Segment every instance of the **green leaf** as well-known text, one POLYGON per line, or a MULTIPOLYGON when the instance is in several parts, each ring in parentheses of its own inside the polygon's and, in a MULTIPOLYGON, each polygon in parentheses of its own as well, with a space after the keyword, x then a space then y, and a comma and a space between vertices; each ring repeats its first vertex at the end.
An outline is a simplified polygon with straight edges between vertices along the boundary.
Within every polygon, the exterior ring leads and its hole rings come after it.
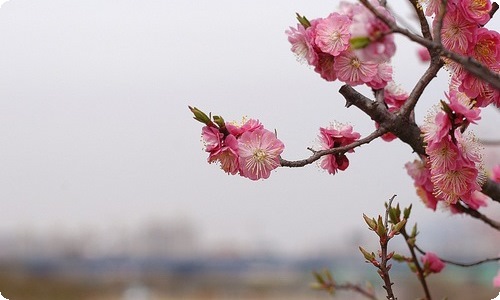
POLYGON ((197 108, 195 107, 187 106, 194 115, 194 119, 206 125, 208 125, 212 123, 209 117, 203 112, 197 108))
POLYGON ((411 203, 409 207, 404 209, 403 215, 404 219, 409 219, 409 217, 411 213, 412 208, 412 204, 411 203))
POLYGON ((363 217, 366 223, 371 230, 375 231, 377 226, 377 224, 374 218, 371 219, 367 216, 364 214, 363 213, 363 217))
POLYGON ((309 20, 304 16, 302 16, 298 13, 296 13, 296 17, 299 23, 306 29, 311 26, 311 24, 309 20))
POLYGON ((368 37, 354 37, 356 38, 351 38, 350 41, 351 47, 354 49, 361 49, 367 47, 371 42, 370 38, 368 37))
POLYGON ((225 128, 225 123, 224 119, 220 116, 213 116, 213 119, 215 123, 219 126, 220 129, 225 128))
POLYGON ((359 249, 363 255, 365 259, 369 262, 371 262, 375 260, 375 255, 372 251, 372 253, 370 253, 360 246, 359 245, 359 249))

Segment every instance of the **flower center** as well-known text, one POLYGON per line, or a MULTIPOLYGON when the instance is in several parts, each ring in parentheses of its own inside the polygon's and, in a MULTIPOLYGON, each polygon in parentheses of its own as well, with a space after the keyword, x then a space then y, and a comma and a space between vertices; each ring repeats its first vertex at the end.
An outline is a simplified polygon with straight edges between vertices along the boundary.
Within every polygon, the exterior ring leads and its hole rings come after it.
POLYGON ((352 67, 353 66, 355 68, 359 68, 361 65, 360 60, 359 62, 358 58, 353 58, 350 63, 352 67))
POLYGON ((265 161, 268 155, 266 152, 261 149, 258 149, 254 151, 253 155, 254 159, 260 162, 265 161))

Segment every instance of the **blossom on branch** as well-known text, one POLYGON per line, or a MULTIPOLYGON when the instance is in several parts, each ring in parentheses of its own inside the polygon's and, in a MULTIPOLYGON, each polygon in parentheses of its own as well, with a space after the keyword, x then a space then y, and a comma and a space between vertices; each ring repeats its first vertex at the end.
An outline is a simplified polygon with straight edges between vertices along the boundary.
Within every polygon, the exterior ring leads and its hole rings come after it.
POLYGON ((424 256, 420 257, 423 264, 423 267, 424 275, 428 275, 432 273, 438 273, 442 271, 445 267, 445 263, 441 261, 441 260, 435 253, 431 252, 427 252, 424 256))
POLYGON ((278 139, 274 133, 262 128, 252 131, 248 131, 242 134, 239 140, 239 160, 241 175, 252 180, 266 179, 270 176, 270 172, 280 166, 280 155, 284 148, 284 144, 278 139))
MULTIPOLYGON (((359 139, 361 135, 353 130, 351 125, 336 124, 326 128, 321 127, 319 136, 318 137, 322 150, 327 150, 348 145, 359 139)), ((329 154, 322 157, 319 166, 324 169, 330 174, 336 174, 338 170, 345 171, 349 165, 349 161, 345 153, 339 153, 335 154, 329 154)), ((354 152, 354 150, 350 150, 346 152, 354 152)))
POLYGON ((253 180, 266 179, 270 176, 270 172, 280 166, 280 156, 284 149, 284 145, 276 136, 276 134, 266 130, 260 122, 254 119, 244 120, 241 125, 234 123, 226 122, 219 116, 208 116, 197 108, 189 107, 194 114, 196 120, 206 124, 202 129, 202 137, 205 147, 205 151, 209 153, 208 163, 218 163, 224 172, 234 175, 238 173, 242 176, 253 180))

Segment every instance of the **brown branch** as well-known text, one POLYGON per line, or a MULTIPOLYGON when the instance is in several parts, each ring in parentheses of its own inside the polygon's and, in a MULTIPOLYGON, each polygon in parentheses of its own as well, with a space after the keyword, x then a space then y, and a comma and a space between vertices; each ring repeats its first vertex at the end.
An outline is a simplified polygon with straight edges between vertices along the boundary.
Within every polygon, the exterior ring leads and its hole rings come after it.
POLYGON ((490 140, 480 139, 479 141, 482 145, 487 146, 500 146, 500 140, 490 140))
POLYGON ((429 40, 432 40, 432 37, 429 24, 425 15, 418 0, 410 0, 410 2, 414 8, 419 20, 423 37, 429 40))
POLYGON ((290 161, 280 158, 280 163, 282 167, 302 167, 311 164, 321 158, 322 156, 332 154, 344 153, 355 148, 365 144, 369 143, 382 135, 388 131, 379 128, 364 138, 356 141, 348 145, 342 147, 338 147, 330 149, 317 151, 313 151, 313 155, 306 159, 294 161, 290 161))
POLYGON ((374 291, 368 291, 364 289, 360 286, 355 284, 350 283, 346 283, 344 284, 335 286, 335 289, 340 290, 350 290, 358 293, 364 296, 369 299, 376 300, 378 300, 373 292, 374 291))
MULTIPOLYGON (((464 267, 470 267, 486 263, 500 261, 500 257, 496 257, 494 258, 489 258, 474 262, 470 263, 465 263, 457 262, 440 258, 441 261, 445 263, 457 266, 464 267)), ((426 253, 426 252, 416 245, 414 245, 415 249, 423 255, 427 254, 426 253)))
POLYGON ((400 232, 403 236, 404 237, 412 257, 412 261, 414 264, 417 271, 416 273, 419 281, 422 286, 423 289, 425 294, 425 300, 431 300, 431 297, 429 289, 423 271, 422 267, 421 267, 415 252, 415 248, 413 243, 411 242, 410 241, 410 237, 406 231, 406 227, 403 227, 400 232))
POLYGON ((384 282, 383 288, 387 291, 387 299, 391 300, 395 300, 397 299, 394 294, 392 287, 393 283, 391 281, 389 271, 392 265, 386 265, 390 258, 388 258, 388 244, 390 237, 386 235, 389 230, 388 226, 389 212, 391 208, 392 203, 396 195, 393 195, 389 202, 387 206, 384 220, 385 234, 380 236, 381 255, 381 259, 379 267, 380 274, 384 282))
POLYGON ((434 36, 434 40, 438 45, 442 45, 441 38, 441 34, 444 16, 445 16, 447 9, 447 0, 444 0, 440 1, 440 7, 439 12, 436 16, 435 22, 436 24, 433 30, 434 36))
POLYGON ((498 230, 500 230, 500 222, 493 220, 482 214, 478 211, 465 206, 459 203, 455 203, 457 204, 453 204, 453 207, 457 209, 457 210, 466 214, 474 218, 476 218, 480 220, 494 228, 498 230))
POLYGON ((406 29, 400 27, 395 23, 387 18, 370 4, 368 0, 360 0, 374 15, 381 20, 395 33, 399 33, 407 37, 411 40, 424 46, 428 49, 432 56, 437 56, 435 55, 443 56, 452 60, 463 66, 465 70, 469 71, 473 75, 488 83, 493 87, 500 90, 500 75, 487 67, 478 61, 470 57, 463 56, 457 53, 444 48, 442 45, 424 37, 415 34, 406 29))
POLYGON ((411 92, 407 100, 400 109, 400 112, 402 115, 409 116, 413 110, 421 96, 423 92, 431 81, 435 78, 437 74, 444 64, 442 60, 438 56, 436 61, 434 58, 429 67, 417 83, 411 92))
POLYGON ((390 113, 383 104, 373 101, 356 91, 355 89, 348 85, 345 85, 340 88, 339 92, 343 95, 346 100, 346 108, 354 105, 371 117, 375 122, 379 123, 380 127, 378 128, 394 133, 400 139, 412 147, 413 151, 421 155, 425 155, 425 150, 423 141, 419 127, 412 121, 411 121, 409 116, 404 116, 399 113, 390 113))

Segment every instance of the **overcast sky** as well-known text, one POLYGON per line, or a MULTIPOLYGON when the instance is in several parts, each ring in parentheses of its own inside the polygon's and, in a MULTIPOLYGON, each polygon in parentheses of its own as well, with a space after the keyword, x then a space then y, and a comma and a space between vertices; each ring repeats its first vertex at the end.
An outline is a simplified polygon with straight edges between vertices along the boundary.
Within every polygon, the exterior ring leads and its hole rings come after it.
MULTIPOLYGON (((377 215, 382 212, 384 201, 394 194, 403 205, 414 203, 414 217, 430 234, 437 224, 447 224, 432 233, 455 240, 460 235, 452 229, 468 223, 468 219, 425 209, 416 196, 412 184, 403 167, 406 162, 416 158, 409 147, 397 141, 389 144, 378 140, 349 155, 351 165, 347 171, 331 176, 314 165, 299 169, 277 169, 267 181, 254 182, 238 176, 227 176, 215 165, 207 164, 200 140, 201 124, 192 119, 187 106, 192 105, 230 120, 240 120, 242 116, 260 119, 268 129, 276 129, 286 147, 282 157, 290 160, 306 158, 310 153, 305 149, 314 144, 319 128, 333 121, 349 122, 364 136, 373 130, 373 123, 354 107, 346 109, 338 89, 341 84, 324 82, 311 68, 296 62, 284 33, 288 26, 295 26, 295 11, 312 18, 326 16, 337 7, 338 1, 275 1, 111 0, 70 1, 66 0, 10 0, 0 8, 0 197, 2 214, 0 232, 22 230, 75 232, 87 228, 112 234, 153 221, 193 223, 205 247, 231 247, 250 250, 266 247, 286 253, 309 251, 317 247, 350 243, 354 232, 365 229, 361 214, 377 215)), ((395 63, 395 78, 409 90, 426 67, 418 62, 415 47, 401 38, 395 63)), ((417 111, 419 120, 446 88, 447 73, 442 72, 423 97, 417 111)), ((491 121, 478 135, 495 138, 495 122, 491 121)), ((498 118, 498 112, 490 112, 492 121, 498 118)), ((405 9, 400 15, 408 20, 410 16, 405 9)), ((486 227, 484 233, 495 234, 486 227)))

